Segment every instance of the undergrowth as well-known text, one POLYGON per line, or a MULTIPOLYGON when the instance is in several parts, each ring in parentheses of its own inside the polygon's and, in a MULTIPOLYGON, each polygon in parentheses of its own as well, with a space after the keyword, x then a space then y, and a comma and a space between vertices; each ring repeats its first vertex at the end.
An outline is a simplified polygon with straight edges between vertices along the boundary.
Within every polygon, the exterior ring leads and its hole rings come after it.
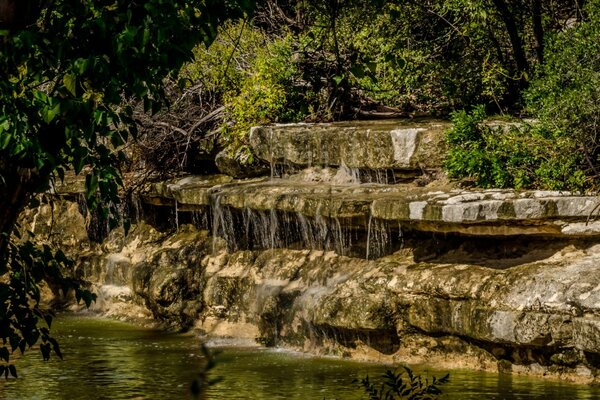
POLYGON ((478 106, 471 112, 459 111, 452 114, 453 127, 446 132, 446 140, 450 148, 444 164, 450 177, 468 180, 477 186, 485 188, 503 188, 584 191, 591 189, 592 182, 584 172, 584 159, 575 141, 559 130, 549 128, 546 124, 522 122, 504 122, 498 123, 488 120, 484 107, 478 106))

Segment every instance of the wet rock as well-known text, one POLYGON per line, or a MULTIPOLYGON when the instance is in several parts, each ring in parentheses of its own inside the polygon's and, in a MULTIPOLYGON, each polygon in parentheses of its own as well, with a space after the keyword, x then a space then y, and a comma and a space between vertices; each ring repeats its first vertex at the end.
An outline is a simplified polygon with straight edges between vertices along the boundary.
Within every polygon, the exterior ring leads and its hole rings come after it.
POLYGON ((267 164, 258 160, 251 163, 244 163, 232 156, 232 152, 226 149, 218 153, 215 159, 215 162, 220 172, 229 176, 240 179, 268 175, 270 172, 270 166, 267 164))
POLYGON ((409 185, 376 185, 336 184, 317 182, 306 182, 292 179, 280 180, 257 179, 251 180, 235 180, 226 176, 190 177, 154 185, 144 199, 148 204, 173 206, 176 201, 180 211, 197 209, 215 204, 218 198, 219 206, 243 212, 248 210, 297 214, 307 218, 351 219, 365 224, 371 219, 387 223, 403 224, 414 230, 430 232, 453 233, 482 236, 512 236, 523 235, 589 237, 600 236, 600 221, 589 221, 590 214, 600 206, 600 197, 542 191, 482 190, 453 190, 437 191, 432 188, 421 188, 409 185))
MULTIPOLYGON (((498 251, 486 252, 484 238, 473 239, 470 247, 464 237, 419 237, 405 241, 401 250, 383 257, 368 259, 344 256, 335 251, 283 248, 261 249, 228 249, 228 242, 186 223, 164 234, 143 223, 136 224, 127 237, 122 230, 113 231, 102 244, 89 243, 85 229, 86 221, 76 203, 55 204, 58 225, 50 236, 77 258, 79 271, 98 286, 104 306, 117 313, 118 305, 129 303, 139 308, 119 308, 120 312, 138 314, 142 304, 156 319, 172 329, 198 328, 206 333, 258 338, 267 345, 283 345, 318 352, 384 361, 423 362, 485 369, 563 377, 592 383, 600 367, 600 245, 594 240, 527 241, 522 238, 509 243, 500 236, 489 239, 498 251)), ((467 206, 464 212, 447 212, 459 226, 480 223, 481 212, 495 213, 496 223, 529 217, 533 227, 582 217, 595 203, 593 198, 539 192, 481 191, 440 193, 412 192, 405 214, 410 220, 444 218, 443 208, 467 206)), ((307 210, 320 201, 327 210, 354 217, 373 210, 373 201, 389 201, 399 192, 382 192, 377 188, 340 188, 338 193, 313 185, 310 198, 293 197, 305 191, 304 184, 282 190, 276 185, 257 181, 230 188, 230 178, 214 181, 189 177, 157 188, 155 193, 181 202, 193 200, 200 187, 207 197, 218 191, 222 202, 233 206, 278 207, 307 210), (270 193, 262 197, 248 197, 248 193, 270 193), (361 200, 351 202, 345 197, 351 194, 361 200)), ((51 211, 43 206, 24 215, 25 226, 35 226, 35 231, 48 234, 51 211)))
POLYGON ((378 170, 415 170, 441 167, 444 152, 443 131, 450 125, 443 121, 399 121, 339 123, 323 124, 287 124, 252 128, 250 135, 250 143, 254 153, 263 160, 269 163, 289 164, 298 167, 323 166, 338 166, 345 165, 350 168, 378 170))

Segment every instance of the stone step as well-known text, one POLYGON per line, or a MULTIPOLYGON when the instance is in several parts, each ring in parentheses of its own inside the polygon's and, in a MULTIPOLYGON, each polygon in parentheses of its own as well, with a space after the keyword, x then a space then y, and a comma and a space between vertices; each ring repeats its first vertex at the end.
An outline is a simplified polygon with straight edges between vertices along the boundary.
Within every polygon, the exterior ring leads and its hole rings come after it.
POLYGON ((216 205, 241 210, 290 213, 314 218, 321 217, 365 223, 371 219, 396 223, 408 228, 421 231, 493 236, 528 235, 559 236, 600 236, 600 223, 594 219, 600 212, 600 196, 550 191, 474 190, 453 189, 444 191, 402 184, 394 185, 369 184, 357 185, 338 185, 278 179, 261 179, 237 181, 225 176, 209 177, 192 177, 156 184, 144 197, 146 204, 174 206, 176 201, 179 211, 188 211, 216 205))
POLYGON ((285 124, 252 128, 250 135, 250 142, 254 155, 268 163, 288 165, 299 168, 315 166, 331 166, 338 167, 344 165, 350 168, 362 170, 385 170, 410 171, 426 169, 435 169, 441 167, 445 151, 443 133, 450 125, 447 121, 437 120, 393 120, 389 121, 358 121, 337 123, 301 124, 285 124))

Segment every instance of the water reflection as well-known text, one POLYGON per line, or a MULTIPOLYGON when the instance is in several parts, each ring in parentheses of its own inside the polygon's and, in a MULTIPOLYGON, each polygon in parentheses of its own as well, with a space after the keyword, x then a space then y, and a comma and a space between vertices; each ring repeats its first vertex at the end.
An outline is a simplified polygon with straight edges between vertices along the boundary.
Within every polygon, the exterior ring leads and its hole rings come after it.
MULTIPOLYGON (((19 379, 0 380, 0 399, 38 399, 42 400, 75 399, 188 399, 188 388, 201 363, 198 341, 191 337, 138 328, 124 323, 87 318, 61 317, 54 329, 63 349, 65 360, 52 359, 43 363, 37 351, 31 351, 18 361, 19 379)), ((220 347, 221 353, 217 357, 217 366, 211 373, 213 377, 220 376, 224 379, 209 389, 209 399, 357 399, 364 398, 351 380, 367 375, 378 377, 386 368, 382 366, 319 358, 274 350, 220 347)), ((510 376, 461 371, 451 371, 451 382, 445 388, 448 400, 493 399, 501 400, 534 399, 600 399, 600 390, 589 387, 510 376)), ((440 376, 443 372, 433 372, 414 368, 424 374, 440 376)))

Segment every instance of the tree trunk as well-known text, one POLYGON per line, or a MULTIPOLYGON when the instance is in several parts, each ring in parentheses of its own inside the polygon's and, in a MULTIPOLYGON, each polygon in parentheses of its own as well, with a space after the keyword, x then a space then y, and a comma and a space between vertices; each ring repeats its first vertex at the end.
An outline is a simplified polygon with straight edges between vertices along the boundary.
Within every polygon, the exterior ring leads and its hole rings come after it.
POLYGON ((12 30, 21 29, 35 22, 40 12, 39 4, 34 4, 34 1, 30 0, 0 0, 0 29, 12 30))
POLYGON ((496 9, 499 13, 508 33, 514 57, 518 72, 521 74, 521 81, 524 85, 526 80, 524 75, 529 71, 529 66, 517 25, 514 16, 511 12, 505 0, 492 0, 493 3, 496 9))
POLYGON ((534 35, 536 42, 536 53, 539 64, 543 64, 544 60, 544 32, 542 18, 542 7, 541 0, 532 0, 532 11, 533 27, 534 35))

